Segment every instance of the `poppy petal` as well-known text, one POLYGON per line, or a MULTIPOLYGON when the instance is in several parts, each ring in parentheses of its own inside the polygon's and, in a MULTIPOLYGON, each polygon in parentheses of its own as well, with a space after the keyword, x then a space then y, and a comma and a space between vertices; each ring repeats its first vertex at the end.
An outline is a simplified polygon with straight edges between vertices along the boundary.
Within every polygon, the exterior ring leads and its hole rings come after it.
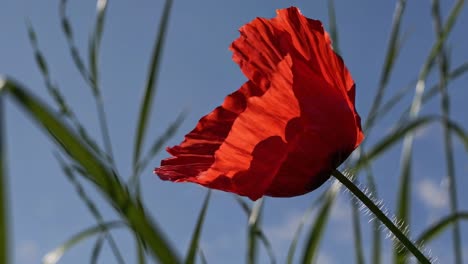
POLYGON ((341 58, 332 50, 330 38, 319 21, 305 18, 296 7, 276 11, 278 17, 271 19, 257 18, 240 29, 240 37, 232 43, 233 58, 249 80, 237 91, 226 97, 222 105, 200 120, 195 129, 188 134, 180 145, 167 149, 173 157, 163 160, 155 172, 161 179, 179 182, 193 182, 212 188, 240 194, 255 200, 264 195, 287 197, 304 194, 316 188, 329 178, 331 170, 340 165, 361 142, 364 137, 355 107, 355 85, 350 74, 341 58))
POLYGON ((188 177, 195 177, 209 168, 214 161, 214 154, 227 136, 235 119, 246 107, 247 99, 253 96, 261 95, 263 93, 250 81, 244 84, 239 90, 227 96, 222 106, 216 108, 214 111, 200 119, 196 127, 190 133, 185 136, 185 140, 179 145, 171 148, 167 148, 167 152, 174 157, 166 159, 161 162, 161 167, 156 168, 154 172, 160 176, 162 180, 182 181, 188 177))

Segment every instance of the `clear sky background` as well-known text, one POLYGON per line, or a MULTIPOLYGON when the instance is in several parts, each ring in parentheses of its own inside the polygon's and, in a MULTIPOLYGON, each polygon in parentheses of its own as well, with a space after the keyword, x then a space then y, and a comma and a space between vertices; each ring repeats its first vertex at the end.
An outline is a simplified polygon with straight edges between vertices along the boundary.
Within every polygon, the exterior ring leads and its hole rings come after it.
MULTIPOLYGON (((220 104, 225 96, 239 88, 246 80, 232 59, 228 46, 238 35, 238 28, 256 17, 274 17, 276 9, 293 5, 299 7, 306 16, 322 20, 328 29, 326 1, 296 1, 246 0, 226 1, 204 0, 196 1, 176 0, 173 8, 151 124, 147 147, 182 110, 188 108, 190 114, 170 144, 178 144, 195 125, 199 118, 220 104)), ((53 155, 55 147, 40 129, 11 102, 7 102, 7 141, 13 244, 15 263, 38 263, 42 256, 77 232, 96 223, 60 169, 53 155)), ((110 1, 102 44, 101 63, 101 81, 115 155, 120 173, 125 176, 130 174, 136 120, 150 56, 160 17, 163 1, 110 1)), ((0 72, 16 78, 47 102, 51 102, 34 61, 32 50, 27 37, 25 19, 29 19, 37 31, 39 44, 47 59, 52 78, 60 87, 80 119, 99 142, 101 138, 94 103, 89 89, 80 77, 71 60, 64 36, 61 31, 58 13, 58 1, 0 0, 0 72)), ((336 1, 340 48, 343 57, 357 84, 357 109, 363 119, 367 116, 377 85, 385 54, 395 3, 391 1, 343 1, 336 1)), ((440 126, 434 124, 419 133, 415 145, 412 228, 416 234, 436 219, 449 213, 445 181, 445 167, 440 126)), ((161 182, 148 167, 142 178, 144 199, 149 210, 175 246, 185 253, 206 190, 196 185, 161 182)), ((210 263, 243 263, 245 254, 246 217, 230 194, 216 191, 212 197, 202 238, 202 247, 210 263)), ((429 1, 409 1, 403 22, 406 38, 387 93, 392 94, 416 78, 434 40, 429 1)), ((283 262, 293 233, 303 213, 331 183, 327 183, 316 191, 306 195, 287 199, 267 199, 263 225, 275 248, 279 263, 283 262)), ((319 264, 350 263, 354 256, 348 195, 341 194, 332 214, 321 250, 319 264)), ((398 184, 400 145, 374 163, 379 192, 389 209, 394 210, 398 184)), ((85 57, 88 37, 94 23, 95 1, 70 1, 68 11, 80 51, 85 57)), ((465 7, 450 38, 452 65, 457 66, 468 60, 468 12, 465 7)), ((468 77, 463 77, 450 85, 453 118, 468 128, 466 106, 468 77)), ((468 163, 462 144, 455 142, 460 208, 467 210, 468 163)), ((450 236, 446 234, 428 246, 442 263, 452 263, 450 236)), ((87 263, 94 244, 92 240, 75 248, 64 256, 62 263, 87 263)), ((114 234, 129 264, 135 262, 133 239, 127 231, 119 231, 114 234)), ((389 131, 399 115, 395 110, 392 115, 381 121, 369 139, 371 143, 389 131)), ((92 186, 85 182, 89 194, 94 198, 109 220, 117 217, 92 186)), ((423 107, 423 114, 439 112, 439 100, 435 99, 423 107)), ((468 225, 462 224, 465 258, 468 262, 468 225)), ((107 245, 103 252, 102 263, 114 263, 107 245)), ((441 1, 445 17, 454 1, 441 1)), ((154 167, 168 154, 161 152, 153 162, 154 167)), ((409 95, 398 107, 405 107, 412 100, 409 95)), ((364 238, 365 246, 370 247, 370 237, 367 231, 364 238)), ((432 74, 428 84, 437 80, 437 74, 432 74)), ((387 249, 386 261, 392 259, 387 249)), ((363 225, 367 225, 367 217, 363 216, 363 225)), ((262 255, 262 263, 269 260, 262 255)), ((388 249, 391 241, 384 242, 388 249)))

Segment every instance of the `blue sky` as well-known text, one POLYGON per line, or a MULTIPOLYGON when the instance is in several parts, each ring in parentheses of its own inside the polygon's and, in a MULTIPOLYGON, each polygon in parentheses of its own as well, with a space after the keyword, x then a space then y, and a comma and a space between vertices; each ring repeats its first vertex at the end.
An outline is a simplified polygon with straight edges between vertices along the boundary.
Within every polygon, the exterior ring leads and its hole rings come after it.
MULTIPOLYGON (((299 7, 306 16, 322 20, 327 28, 326 1, 218 1, 213 0, 193 1, 179 1, 174 4, 151 123, 147 147, 184 108, 191 113, 169 145, 177 144, 195 125, 199 118, 221 103, 224 97, 241 86, 246 79, 232 59, 228 46, 238 35, 238 28, 256 17, 274 17, 276 9, 293 5, 299 7)), ((55 161, 53 144, 37 126, 12 103, 7 102, 7 140, 13 239, 15 263, 37 263, 44 254, 77 232, 93 224, 94 220, 55 161)), ((100 66, 104 99, 119 172, 125 176, 130 174, 136 118, 147 72, 147 67, 160 16, 163 1, 110 1, 103 40, 100 66)), ((25 19, 29 19, 37 31, 39 44, 47 59, 53 80, 59 85, 80 119, 99 142, 101 136, 90 91, 73 66, 59 22, 58 1, 4 0, 0 12, 0 73, 16 78, 47 102, 51 102, 35 63, 26 32, 25 19)), ((393 1, 340 1, 335 2, 339 29, 339 43, 342 55, 357 84, 357 109, 363 119, 367 116, 378 81, 385 54, 394 6, 393 1)), ((448 213, 443 147, 440 127, 434 124, 419 133, 415 145, 413 200, 413 235, 417 233, 434 220, 448 213)), ((181 253, 185 252, 206 190, 196 185, 161 182, 148 167, 142 178, 144 199, 148 208, 181 253)), ((245 216, 230 194, 214 191, 201 243, 210 263, 238 263, 244 261, 246 224, 245 216)), ((416 78, 434 40, 429 1, 409 1, 403 21, 404 45, 388 88, 388 94, 392 94, 416 78)), ((303 196, 287 199, 266 199, 264 226, 273 243, 281 263, 294 230, 302 214, 331 183, 327 183, 316 191, 303 196)), ((320 263, 344 263, 354 259, 348 197, 342 194, 335 208, 321 248, 320 263)), ((393 210, 398 184, 400 147, 396 147, 374 164, 380 194, 388 208, 393 210)), ((87 39, 94 23, 95 1, 70 1, 68 11, 80 51, 86 55, 87 39)), ((468 24, 468 13, 465 7, 450 38, 453 67, 468 60, 468 37, 462 26, 468 24)), ((467 128, 466 102, 468 77, 464 77, 450 84, 453 117, 467 128)), ((468 163, 462 145, 455 141, 459 190, 468 185, 468 163)), ((451 263, 449 236, 444 234, 440 239, 428 246, 442 263, 451 263)), ((94 241, 77 247, 65 255, 62 263, 81 263, 89 257, 94 241)), ((116 237, 128 263, 134 263, 133 238, 125 231, 117 231, 116 237)), ((389 132, 400 111, 394 111, 380 122, 369 139, 370 143, 389 132)), ((117 216, 91 185, 84 183, 90 193, 109 220, 117 216)), ((422 114, 439 112, 440 101, 436 99, 424 106, 422 114)), ((468 226, 464 223, 462 236, 465 240, 465 259, 468 259, 468 226)), ((114 263, 109 248, 105 248, 101 263, 114 263)), ((460 206, 467 211, 467 194, 460 191, 460 206)), ((445 18, 453 1, 442 1, 445 18)), ((157 166, 166 153, 159 153, 152 166, 157 166)), ((409 95, 398 107, 404 107, 412 100, 409 95)), ((431 74, 428 85, 437 80, 437 74, 431 74)), ((368 247, 371 240, 366 231, 365 242, 368 247)), ((386 248, 392 243, 386 239, 386 248)))

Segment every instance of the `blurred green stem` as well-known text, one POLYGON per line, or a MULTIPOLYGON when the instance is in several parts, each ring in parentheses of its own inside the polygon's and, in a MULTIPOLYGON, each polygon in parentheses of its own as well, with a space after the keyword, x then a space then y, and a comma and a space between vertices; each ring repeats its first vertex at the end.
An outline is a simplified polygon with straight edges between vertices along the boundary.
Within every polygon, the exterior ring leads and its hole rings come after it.
MULTIPOLYGON (((443 122, 443 133, 447 172, 448 186, 450 198, 450 208, 452 215, 458 211, 458 205, 455 171, 455 164, 454 160, 452 135, 449 127, 450 109, 450 102, 447 87, 449 72, 449 60, 446 47, 443 47, 438 60, 440 80, 441 107, 443 122)), ((462 264, 463 262, 462 247, 460 227, 459 222, 454 222, 452 231, 453 247, 453 251, 456 264, 462 264)), ((434 22, 434 28, 438 37, 440 37, 442 33, 442 20, 440 12, 439 0, 432 0, 432 14, 434 22)))
POLYGON ((333 170, 332 175, 339 181, 352 193, 380 220, 397 239, 401 242, 403 246, 411 252, 420 263, 425 263, 430 264, 431 262, 406 236, 385 214, 369 197, 365 194, 350 180, 347 177, 337 170, 333 170))
MULTIPOLYGON (((0 90, 0 263, 9 263, 9 255, 8 240, 9 236, 8 223, 7 187, 6 170, 6 155, 4 141, 4 135, 5 129, 4 125, 3 100, 3 95, 0 90)), ((0 82, 4 80, 0 79, 0 82)), ((0 83, 0 88, 2 86, 0 83)))

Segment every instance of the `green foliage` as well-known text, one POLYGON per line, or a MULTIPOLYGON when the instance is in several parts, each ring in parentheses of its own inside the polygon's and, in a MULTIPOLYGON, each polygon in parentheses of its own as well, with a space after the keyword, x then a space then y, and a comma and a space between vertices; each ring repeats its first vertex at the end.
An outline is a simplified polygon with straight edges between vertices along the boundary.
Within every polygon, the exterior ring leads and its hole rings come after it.
POLYGON ((6 171, 7 157, 5 147, 5 143, 4 139, 5 135, 4 110, 4 95, 1 89, 3 85, 3 80, 0 75, 0 263, 9 263, 9 235, 8 222, 9 218, 8 213, 8 198, 7 187, 8 187, 6 171))
MULTIPOLYGON (((330 220, 331 211, 343 186, 352 193, 350 199, 356 263, 369 263, 378 264, 383 261, 381 225, 385 226, 395 239, 394 250, 394 263, 407 263, 411 254, 421 263, 431 263, 422 250, 423 244, 435 239, 445 231, 450 230, 454 245, 453 252, 457 264, 463 263, 461 234, 459 222, 468 220, 468 212, 459 211, 458 205, 453 144, 456 139, 463 143, 468 153, 468 134, 458 120, 453 120, 450 114, 449 83, 467 74, 468 62, 456 67, 451 67, 448 38, 463 7, 465 1, 457 0, 444 23, 438 1, 434 0, 431 8, 436 38, 414 82, 395 92, 385 101, 393 71, 397 68, 397 59, 403 48, 402 26, 406 8, 406 0, 397 0, 395 8, 387 48, 369 114, 363 125, 367 138, 372 130, 391 110, 400 112, 401 117, 390 131, 372 142, 365 141, 345 166, 354 172, 349 179, 337 170, 332 173, 337 180, 317 199, 313 201, 298 225, 287 253, 286 263, 295 263, 295 256, 299 255, 300 263, 315 263, 330 220), (412 169, 414 156, 413 147, 416 132, 434 123, 441 124, 443 131, 444 152, 450 191, 450 214, 428 227, 412 243, 410 229, 411 220, 413 173, 412 169), (396 219, 390 219, 382 210, 380 202, 376 202, 378 182, 371 165, 377 160, 384 157, 389 150, 402 145, 401 172, 397 194, 396 219), (421 107, 430 99, 440 95, 440 114, 420 116, 421 107), (354 196, 363 204, 377 220, 368 225, 360 224, 361 214, 354 196), (437 65, 439 80, 427 90, 426 86, 431 72, 437 65), (414 96, 410 106, 397 109, 397 104, 414 90, 414 96), (356 184, 361 173, 366 175, 368 193, 364 192, 356 184), (371 230, 372 247, 368 250, 363 241, 363 230, 371 230), (366 255, 370 255, 370 260, 366 261, 366 255)), ((98 263, 104 243, 108 243, 117 263, 126 263, 112 233, 115 228, 125 228, 134 236, 137 255, 136 263, 145 264, 149 255, 158 263, 196 263, 198 257, 201 263, 208 263, 200 245, 211 193, 207 193, 199 213, 184 260, 179 257, 180 249, 176 250, 167 240, 165 230, 161 229, 146 210, 140 194, 140 175, 181 125, 186 115, 184 110, 167 128, 160 136, 153 139, 149 149, 144 150, 149 124, 173 2, 166 0, 161 13, 161 18, 149 63, 146 80, 136 124, 132 158, 132 171, 128 182, 118 172, 114 162, 112 144, 108 128, 100 83, 100 66, 99 62, 101 42, 104 33, 107 4, 107 0, 98 0, 94 26, 88 42, 87 60, 83 59, 77 47, 72 22, 66 14, 68 0, 61 0, 59 12, 61 26, 73 63, 88 86, 95 102, 102 137, 103 147, 96 143, 76 116, 58 85, 54 83, 46 56, 40 49, 39 38, 30 22, 25 23, 37 66, 43 80, 54 106, 45 105, 20 83, 9 78, 0 78, 0 263, 9 263, 8 186, 6 169, 7 159, 4 143, 5 134, 3 104, 5 98, 11 99, 33 119, 55 143, 59 151, 56 156, 65 176, 73 186, 78 196, 92 215, 96 223, 89 228, 83 230, 44 256, 43 263, 57 263, 64 254, 73 247, 91 238, 96 239, 90 258, 90 263, 98 263), (119 215, 119 220, 109 221, 103 216, 81 181, 90 181, 119 215)), ((265 198, 252 205, 235 195, 236 200, 247 217, 246 240, 246 263, 252 264, 259 263, 261 245, 265 249, 271 263, 283 262, 277 260, 271 243, 261 222, 265 198)), ((337 14, 334 1, 328 0, 330 36, 333 40, 334 50, 339 53, 337 14)))

